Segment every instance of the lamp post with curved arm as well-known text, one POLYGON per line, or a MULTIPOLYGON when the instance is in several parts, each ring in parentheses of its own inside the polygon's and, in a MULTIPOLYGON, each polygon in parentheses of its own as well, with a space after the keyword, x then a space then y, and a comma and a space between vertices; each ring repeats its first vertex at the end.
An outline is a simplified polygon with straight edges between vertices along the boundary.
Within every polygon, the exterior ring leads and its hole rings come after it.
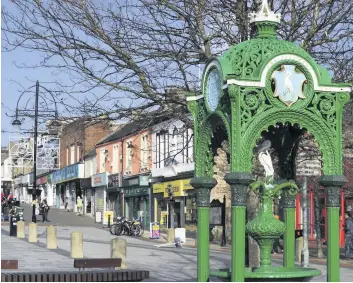
MULTIPOLYGON (((36 204, 36 180, 37 158, 37 148, 38 126, 38 120, 39 112, 43 114, 53 114, 54 112, 55 119, 58 119, 57 107, 55 98, 51 92, 46 88, 39 85, 39 81, 37 81, 35 87, 36 87, 35 96, 34 122, 34 138, 33 161, 33 178, 32 201, 32 222, 36 223, 36 216, 35 212, 36 204), (43 110, 39 111, 38 107, 39 97, 40 96, 39 91, 40 87, 44 89, 49 92, 53 99, 55 107, 55 110, 43 110)), ((28 117, 27 113, 33 111, 33 109, 18 109, 18 105, 21 98, 26 92, 25 90, 20 96, 17 102, 15 118, 11 124, 16 127, 20 127, 22 123, 17 117, 24 116, 28 117)), ((60 127, 60 123, 56 120, 55 120, 50 123, 50 127, 60 127)), ((34 87, 35 86, 31 86, 28 90, 34 87)))

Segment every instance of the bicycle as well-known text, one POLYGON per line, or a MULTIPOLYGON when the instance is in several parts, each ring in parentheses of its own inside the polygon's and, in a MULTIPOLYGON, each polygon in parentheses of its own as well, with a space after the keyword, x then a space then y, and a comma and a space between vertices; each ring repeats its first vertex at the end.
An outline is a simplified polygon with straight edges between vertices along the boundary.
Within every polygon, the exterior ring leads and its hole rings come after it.
POLYGON ((110 233, 113 235, 117 235, 117 236, 121 235, 119 233, 121 229, 122 222, 122 218, 121 217, 117 217, 117 221, 115 223, 111 224, 110 229, 110 233))

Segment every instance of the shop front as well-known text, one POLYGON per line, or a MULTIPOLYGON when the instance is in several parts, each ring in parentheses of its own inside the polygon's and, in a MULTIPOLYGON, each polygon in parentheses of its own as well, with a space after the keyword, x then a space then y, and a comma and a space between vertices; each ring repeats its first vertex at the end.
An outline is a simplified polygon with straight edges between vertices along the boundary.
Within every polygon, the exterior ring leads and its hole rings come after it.
POLYGON ((108 197, 107 206, 107 210, 112 211, 114 211, 114 217, 122 216, 123 214, 123 199, 122 190, 120 184, 120 174, 113 174, 108 176, 108 182, 107 193, 108 197))
POLYGON ((88 178, 80 179, 80 184, 83 194, 83 199, 82 197, 83 203, 83 214, 92 214, 92 178, 90 177, 88 178))
POLYGON ((196 195, 194 192, 193 188, 190 184, 190 179, 184 179, 180 180, 174 180, 166 182, 154 184, 153 185, 154 208, 155 222, 159 222, 162 227, 171 227, 171 215, 174 211, 174 228, 181 227, 185 227, 185 225, 196 225, 196 195))
POLYGON ((125 205, 124 212, 125 217, 129 219, 139 219, 146 228, 150 221, 150 199, 149 176, 147 175, 142 176, 138 176, 133 178, 125 179, 123 181, 124 201, 125 205))
POLYGON ((83 178, 84 172, 83 164, 76 163, 61 169, 52 173, 52 182, 55 187, 56 185, 56 206, 62 209, 66 209, 72 211, 77 211, 76 200, 79 195, 82 199, 82 192, 79 180, 83 178), (57 204, 59 200, 59 205, 57 204))
POLYGON ((53 190, 53 186, 51 180, 51 174, 50 174, 46 173, 48 174, 38 177, 37 176, 36 182, 36 186, 38 191, 38 195, 40 192, 40 196, 41 200, 46 199, 49 206, 55 206, 56 198, 55 190, 53 190))
MULTIPOLYGON (((34 181, 33 173, 30 173, 23 176, 22 177, 22 184, 24 192, 23 196, 26 200, 27 203, 32 203, 33 195, 33 179, 34 181)), ((41 194, 41 190, 36 188, 36 198, 39 198, 41 194)))
MULTIPOLYGON (((106 211, 107 205, 107 192, 106 192, 108 181, 108 174, 106 172, 102 173, 96 174, 91 177, 92 183, 92 187, 94 191, 94 195, 90 198, 93 199, 92 205, 93 204, 92 208, 95 216, 99 211, 101 213, 101 217, 100 222, 104 221, 103 220, 104 211, 106 211)), ((96 217, 96 222, 97 220, 97 215, 96 217)))

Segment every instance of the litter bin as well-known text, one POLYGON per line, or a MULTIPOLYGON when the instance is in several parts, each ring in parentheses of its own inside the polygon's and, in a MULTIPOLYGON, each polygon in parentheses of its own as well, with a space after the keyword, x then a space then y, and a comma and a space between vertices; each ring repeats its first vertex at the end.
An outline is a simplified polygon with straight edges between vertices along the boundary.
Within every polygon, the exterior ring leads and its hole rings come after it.
POLYGON ((17 235, 17 224, 18 218, 15 214, 11 214, 10 217, 10 236, 16 237, 17 235))

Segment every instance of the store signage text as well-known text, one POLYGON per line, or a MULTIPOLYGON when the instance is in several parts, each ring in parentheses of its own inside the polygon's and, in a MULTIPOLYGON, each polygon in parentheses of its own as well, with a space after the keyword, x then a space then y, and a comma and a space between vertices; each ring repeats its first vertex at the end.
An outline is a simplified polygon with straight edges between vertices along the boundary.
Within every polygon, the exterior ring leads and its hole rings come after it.
POLYGON ((106 186, 107 184, 107 175, 105 171, 104 173, 100 173, 92 176, 92 187, 106 186))

